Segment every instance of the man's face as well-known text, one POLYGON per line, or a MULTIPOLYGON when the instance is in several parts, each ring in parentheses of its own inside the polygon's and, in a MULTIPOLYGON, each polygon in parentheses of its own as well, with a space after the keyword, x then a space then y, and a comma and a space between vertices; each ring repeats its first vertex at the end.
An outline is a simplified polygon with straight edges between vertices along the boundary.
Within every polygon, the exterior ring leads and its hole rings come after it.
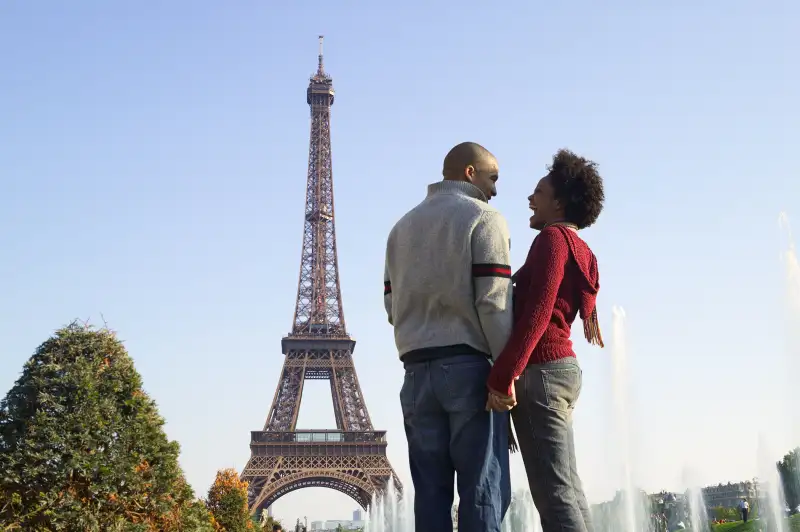
POLYGON ((496 159, 492 157, 484 161, 467 167, 466 171, 466 175, 470 183, 479 188, 484 194, 488 200, 497 195, 496 184, 499 177, 499 167, 496 159))

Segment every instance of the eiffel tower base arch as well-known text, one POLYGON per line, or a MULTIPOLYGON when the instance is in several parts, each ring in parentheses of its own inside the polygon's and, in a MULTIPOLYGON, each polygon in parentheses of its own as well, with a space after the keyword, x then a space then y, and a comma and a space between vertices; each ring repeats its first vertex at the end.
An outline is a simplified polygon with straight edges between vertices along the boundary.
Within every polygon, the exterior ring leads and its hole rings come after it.
POLYGON ((333 489, 350 497, 367 512, 374 497, 379 498, 385 494, 391 478, 399 489, 403 488, 385 456, 354 456, 344 457, 340 456, 318 457, 307 456, 301 457, 256 457, 251 458, 242 476, 243 480, 250 482, 248 493, 249 505, 252 514, 256 515, 270 506, 283 496, 296 490, 311 487, 319 487, 333 489))

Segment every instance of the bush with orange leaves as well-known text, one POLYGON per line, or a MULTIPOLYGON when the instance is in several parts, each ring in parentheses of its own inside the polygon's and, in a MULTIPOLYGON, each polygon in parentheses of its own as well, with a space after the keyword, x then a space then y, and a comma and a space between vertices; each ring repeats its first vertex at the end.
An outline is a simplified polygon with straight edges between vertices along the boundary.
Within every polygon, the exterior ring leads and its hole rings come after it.
POLYGON ((212 521, 216 530, 222 532, 237 532, 256 531, 257 528, 249 513, 247 501, 248 483, 241 480, 235 469, 224 469, 218 471, 214 482, 209 490, 206 502, 207 507, 212 517, 212 521))

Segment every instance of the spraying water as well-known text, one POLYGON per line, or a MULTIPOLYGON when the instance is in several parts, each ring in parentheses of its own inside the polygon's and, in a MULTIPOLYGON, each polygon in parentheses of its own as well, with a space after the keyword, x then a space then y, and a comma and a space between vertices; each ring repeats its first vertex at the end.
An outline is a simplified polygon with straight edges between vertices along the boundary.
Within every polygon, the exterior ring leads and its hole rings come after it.
POLYGON ((691 528, 692 532, 707 532, 709 529, 709 521, 706 504, 703 494, 702 489, 695 470, 687 468, 684 471, 684 481, 689 487, 687 494, 687 500, 689 511, 689 518, 691 522, 691 528))
POLYGON ((388 489, 389 495, 386 499, 387 507, 387 516, 391 516, 390 524, 392 525, 392 530, 399 530, 403 523, 402 522, 403 515, 400 511, 399 513, 398 496, 390 496, 395 493, 396 489, 393 477, 390 477, 388 489))
MULTIPOLYGON (((797 403, 795 376, 800 372, 800 266, 790 223, 787 214, 782 212, 779 216, 779 226, 785 241, 781 255, 781 261, 785 270, 786 318, 786 340, 784 352, 784 372, 785 380, 784 384, 785 396, 781 404, 786 405, 792 405, 797 403)), ((782 418, 792 421, 787 428, 794 442, 800 441, 800 412, 796 409, 783 406, 782 418)))
POLYGON ((764 532, 789 532, 785 517, 785 507, 783 490, 775 459, 770 451, 766 438, 763 434, 759 434, 758 449, 758 467, 760 483, 759 500, 759 516, 765 525, 764 532))
POLYGON ((689 503, 692 532, 707 532, 709 529, 709 522, 702 490, 699 486, 694 486, 689 489, 689 503))
POLYGON ((624 532, 637 532, 636 521, 635 495, 632 483, 628 403, 628 388, 627 361, 625 327, 625 310, 615 305, 612 310, 613 320, 613 331, 612 356, 613 374, 612 381, 614 410, 616 426, 616 443, 622 467, 622 477, 624 494, 623 501, 623 514, 621 518, 624 532))
POLYGON ((402 499, 397 491, 393 478, 390 478, 385 493, 380 496, 373 496, 369 511, 365 528, 365 532, 414 532, 413 507, 414 493, 407 487, 402 499))
POLYGON ((798 259, 788 215, 783 211, 779 216, 779 227, 786 236, 787 242, 785 246, 785 250, 781 254, 781 258, 786 270, 788 302, 794 318, 800 317, 800 263, 798 259))
POLYGON ((539 516, 532 499, 530 492, 526 490, 521 490, 513 493, 511 504, 502 525, 502 532, 541 532, 539 516))
MULTIPOLYGON (((414 494, 407 486, 401 499, 392 480, 390 482, 384 494, 380 496, 373 496, 366 521, 365 532, 414 532, 414 511, 413 506, 414 494)), ((530 493, 526 490, 521 490, 513 494, 511 503, 502 526, 502 532, 540 532, 541 528, 538 514, 532 500, 530 493)), ((456 515, 453 522, 456 523, 456 515)))

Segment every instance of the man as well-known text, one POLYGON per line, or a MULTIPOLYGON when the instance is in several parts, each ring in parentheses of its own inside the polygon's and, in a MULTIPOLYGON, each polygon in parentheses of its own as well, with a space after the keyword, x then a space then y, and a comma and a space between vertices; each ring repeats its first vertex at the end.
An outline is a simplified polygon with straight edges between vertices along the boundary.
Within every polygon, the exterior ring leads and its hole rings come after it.
POLYGON ((749 504, 746 499, 747 498, 742 498, 742 499, 739 504, 739 508, 741 512, 742 518, 742 519, 746 524, 748 520, 749 508, 749 504))
MULTIPOLYGON (((498 356, 509 337, 512 324, 510 242, 506 220, 487 202, 496 195, 498 164, 496 158, 482 146, 469 142, 457 145, 445 156, 442 181, 428 186, 427 197, 398 221, 388 236, 384 282, 384 301, 390 324, 394 326, 396 344, 406 371, 400 397, 409 449, 410 467, 415 490, 415 516, 417 532, 452 530, 453 483, 456 475, 459 495, 458 522, 460 532, 500 532, 501 522, 510 502, 508 435, 508 413, 491 411, 486 385, 492 358, 498 356)), ((513 397, 505 407, 513 407, 513 397)))

